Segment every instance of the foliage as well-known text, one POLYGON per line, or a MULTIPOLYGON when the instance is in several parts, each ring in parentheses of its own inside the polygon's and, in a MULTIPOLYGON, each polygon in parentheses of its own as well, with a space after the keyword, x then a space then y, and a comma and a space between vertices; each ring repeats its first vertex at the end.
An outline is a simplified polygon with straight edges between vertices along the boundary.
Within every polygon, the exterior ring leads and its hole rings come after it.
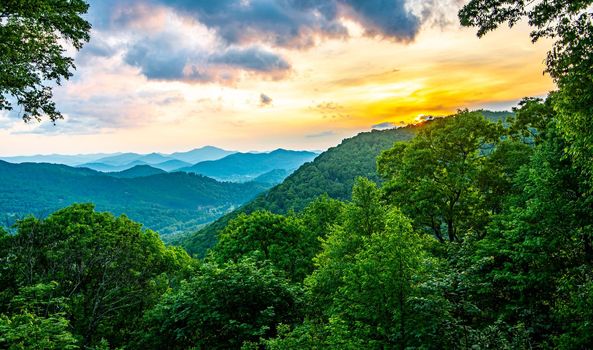
POLYGON ((78 349, 78 341, 69 331, 70 325, 65 316, 64 309, 68 306, 65 298, 52 296, 58 284, 53 282, 48 284, 40 284, 21 288, 10 303, 9 315, 0 315, 0 347, 12 350, 21 349, 36 349, 40 350, 51 349, 78 349))
POLYGON ((242 259, 235 263, 228 263, 223 265, 209 264, 202 265, 193 278, 182 284, 179 290, 165 295, 161 302, 148 313, 145 320, 147 331, 141 347, 145 349, 185 349, 193 347, 204 349, 238 349, 246 342, 256 342, 262 337, 270 337, 276 335, 276 326, 281 323, 292 324, 298 321, 301 298, 300 287, 291 283, 278 271, 268 264, 261 264, 249 259, 242 259))
POLYGON ((477 180, 489 165, 485 158, 492 150, 493 144, 497 143, 502 133, 501 126, 487 121, 479 112, 460 112, 457 116, 434 121, 419 132, 418 136, 408 143, 399 143, 393 148, 382 153, 378 160, 378 172, 388 181, 385 185, 387 200, 401 207, 405 214, 412 218, 416 227, 430 232, 442 241, 446 238, 453 242, 461 239, 461 233, 472 230, 482 230, 487 219, 489 209, 485 207, 486 199, 477 180))
POLYGON ((73 59, 65 54, 67 44, 78 50, 89 40, 90 24, 82 16, 88 11, 88 4, 83 0, 36 0, 32 1, 16 0, 5 0, 0 5, 0 110, 4 109, 13 110, 15 103, 23 108, 22 117, 26 122, 34 118, 38 120, 45 115, 53 122, 62 117, 53 100, 52 83, 58 84, 72 76, 71 70, 75 68, 73 59))
POLYGON ((212 257, 220 263, 231 261, 237 261, 247 256, 271 262, 275 267, 286 272, 295 281, 301 281, 313 270, 312 259, 317 252, 319 244, 316 236, 304 224, 298 217, 284 216, 263 211, 259 211, 248 215, 243 214, 231 221, 221 234, 217 245, 213 248, 212 257))
POLYGON ((149 228, 156 230, 165 235, 181 231, 209 222, 251 199, 269 187, 269 185, 250 183, 223 183, 198 175, 182 173, 168 173, 136 178, 115 178, 106 174, 82 168, 75 168, 57 164, 33 163, 12 164, 0 161, 0 204, 0 213, 5 215, 7 221, 0 224, 8 226, 28 214, 44 217, 57 210, 74 203, 93 202, 99 210, 111 211, 114 215, 125 214, 149 228))
POLYGON ((51 295, 57 298, 67 298, 68 309, 63 316, 70 321, 72 332, 81 338, 82 345, 94 345, 104 337, 111 345, 121 345, 128 339, 130 334, 138 325, 144 310, 157 302, 161 294, 187 276, 193 267, 189 255, 177 248, 166 248, 155 232, 141 230, 141 226, 124 217, 116 218, 107 213, 96 213, 92 205, 75 205, 52 214, 45 220, 29 218, 18 223, 16 235, 8 237, 8 241, 0 255, 7 257, 8 267, 2 271, 2 279, 9 282, 5 288, 15 294, 22 288, 57 281, 58 285, 51 295))
POLYGON ((226 215, 190 236, 180 244, 190 252, 202 255, 215 244, 217 236, 232 219, 243 213, 249 213, 259 210, 267 210, 279 214, 285 214, 292 210, 301 211, 312 201, 324 194, 334 199, 343 200, 349 199, 351 195, 351 190, 356 177, 360 176, 379 181, 375 168, 376 158, 382 150, 388 149, 397 141, 406 141, 412 139, 419 128, 413 125, 408 127, 389 130, 366 132, 345 140, 339 145, 329 149, 321 154, 311 162, 305 164, 287 178, 279 185, 260 195, 246 205, 226 215))
POLYGON ((511 27, 525 17, 532 28, 531 37, 534 42, 542 38, 550 38, 555 40, 552 48, 548 53, 546 61, 547 71, 559 87, 553 102, 560 128, 565 138, 571 142, 567 145, 571 155, 590 179, 593 175, 593 166, 590 160, 593 154, 593 132, 593 125, 591 119, 593 100, 593 77, 591 73, 593 66, 593 14, 589 11, 593 1, 589 0, 566 1, 562 0, 542 0, 526 2, 521 0, 471 0, 459 13, 461 25, 478 27, 478 36, 481 36, 507 22, 511 27))

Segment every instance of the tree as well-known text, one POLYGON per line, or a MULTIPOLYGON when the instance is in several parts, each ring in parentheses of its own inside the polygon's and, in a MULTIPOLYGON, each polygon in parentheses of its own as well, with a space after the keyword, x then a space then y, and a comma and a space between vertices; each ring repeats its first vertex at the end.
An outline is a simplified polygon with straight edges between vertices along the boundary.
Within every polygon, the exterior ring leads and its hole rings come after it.
POLYGON ((67 79, 72 76, 71 70, 75 68, 73 58, 66 56, 66 42, 78 50, 89 40, 90 23, 82 17, 88 10, 88 4, 83 0, 35 0, 31 1, 17 0, 5 0, 0 3, 0 110, 13 110, 16 104, 22 107, 22 117, 26 122, 34 118, 40 120, 44 114, 53 122, 62 117, 53 100, 52 83, 60 85, 63 79, 67 79))
POLYGON ((353 188, 352 201, 345 207, 341 225, 334 226, 327 237, 323 239, 321 252, 315 257, 314 261, 317 268, 305 281, 307 288, 310 306, 315 312, 317 317, 327 318, 331 316, 334 305, 333 296, 339 287, 343 285, 344 274, 354 262, 355 257, 362 247, 363 243, 363 238, 384 230, 385 226, 385 210, 380 201, 380 192, 375 183, 365 178, 357 178, 353 188))
POLYGON ((383 188, 387 201, 401 208, 404 213, 414 221, 415 227, 433 233, 441 242, 447 238, 451 241, 459 241, 464 230, 481 230, 487 221, 488 209, 484 207, 485 200, 477 180, 484 168, 487 154, 491 153, 502 134, 501 126, 488 121, 478 112, 461 111, 458 115, 433 121, 419 132, 416 138, 408 143, 398 143, 392 149, 384 151, 377 160, 379 174, 387 180, 383 188))
POLYGON ((281 323, 292 325, 300 321, 299 312, 301 305, 301 288, 297 285, 293 284, 279 271, 269 264, 247 259, 243 259, 235 263, 228 263, 220 266, 208 263, 201 266, 195 277, 183 283, 179 289, 164 296, 160 303, 147 313, 142 333, 146 333, 139 348, 148 349, 240 349, 245 342, 257 342, 261 338, 276 336, 276 326, 281 323))
POLYGON ((553 106, 558 114, 559 126, 565 138, 570 142, 567 146, 579 167, 593 180, 593 162, 590 161, 593 156, 593 117, 593 76, 591 72, 593 68, 593 13, 589 12, 593 0, 538 0, 534 1, 512 0, 472 0, 460 10, 459 15, 462 25, 477 27, 480 37, 506 23, 511 27, 524 18, 528 18, 528 23, 532 28, 531 37, 534 42, 542 38, 550 38, 555 40, 553 47, 548 53, 546 63, 547 67, 546 71, 557 83, 559 90, 554 98, 553 106))
POLYGON ((12 350, 25 349, 43 350, 48 349, 78 349, 78 341, 69 331, 70 326, 69 321, 65 318, 66 298, 56 297, 52 295, 58 284, 53 282, 48 284, 39 284, 29 287, 24 287, 20 289, 18 294, 11 299, 9 313, 0 315, 0 347, 12 350))
POLYGON ((212 257, 220 263, 231 261, 237 261, 244 257, 249 256, 262 260, 267 260, 280 269, 284 271, 295 281, 302 281, 306 275, 312 271, 313 267, 312 259, 319 249, 319 244, 317 238, 303 223, 299 218, 292 216, 284 216, 264 211, 258 211, 248 215, 243 214, 231 221, 221 234, 217 245, 213 248, 212 257))
POLYGON ((590 208, 590 198, 586 194, 586 187, 565 153, 565 144, 558 131, 551 128, 546 132, 547 138, 537 148, 529 163, 518 172, 514 185, 523 190, 509 196, 501 213, 495 217, 485 237, 477 243, 475 251, 470 253, 471 266, 463 273, 468 279, 469 298, 478 306, 487 322, 501 321, 513 327, 523 326, 531 338, 532 343, 552 345, 555 337, 560 337, 564 342, 577 340, 562 334, 568 329, 582 339, 590 339, 585 334, 590 329, 557 320, 576 319, 586 319, 590 315, 588 299, 577 300, 590 286, 590 275, 593 252, 591 229, 593 221, 590 208))
POLYGON ((364 339, 365 348, 371 349, 392 348, 404 349, 413 344, 419 336, 415 331, 421 328, 422 321, 418 318, 414 319, 411 303, 413 296, 418 296, 418 285, 422 280, 421 274, 426 272, 426 256, 423 250, 421 238, 413 232, 410 222, 397 209, 387 212, 385 230, 363 237, 363 248, 355 255, 353 264, 344 273, 343 284, 334 296, 334 303, 336 304, 335 315, 346 322, 353 338, 364 339))
POLYGON ((155 232, 142 230, 140 225, 123 216, 118 218, 108 213, 96 213, 92 205, 84 204, 69 207, 59 211, 42 220, 28 218, 18 223, 16 235, 10 236, 0 256, 7 257, 8 266, 2 273, 8 283, 4 286, 7 292, 17 294, 20 288, 56 281, 58 285, 53 292, 53 296, 67 298, 68 309, 64 316, 69 320, 74 334, 82 339, 81 346, 96 346, 104 337, 112 346, 120 346, 128 340, 131 333, 136 329, 144 311, 155 304, 166 290, 188 275, 192 268, 191 258, 183 251, 177 248, 166 248, 155 232))

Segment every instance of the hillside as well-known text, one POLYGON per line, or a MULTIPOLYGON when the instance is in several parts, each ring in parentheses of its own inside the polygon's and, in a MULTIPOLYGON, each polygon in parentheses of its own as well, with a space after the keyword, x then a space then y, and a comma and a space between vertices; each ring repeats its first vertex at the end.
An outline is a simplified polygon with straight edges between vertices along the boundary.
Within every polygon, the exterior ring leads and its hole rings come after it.
POLYGON ((0 160, 0 202, 1 224, 8 226, 17 219, 29 214, 43 217, 56 210, 77 202, 93 202, 99 210, 106 210, 118 215, 123 213, 164 235, 194 228, 210 221, 250 200, 258 194, 267 189, 266 185, 258 183, 221 183, 203 176, 184 173, 168 173, 136 178, 118 178, 84 168, 74 168, 62 165, 35 163, 12 164, 0 160))
POLYGON ((276 185, 282 183, 284 179, 290 175, 290 171, 283 169, 275 169, 260 175, 253 179, 254 182, 258 182, 267 184, 276 185))
POLYGON ((222 217, 179 243, 192 253, 202 254, 215 243, 218 232, 233 218, 242 213, 248 213, 258 210, 269 210, 276 213, 285 213, 291 210, 301 210, 311 201, 322 194, 326 194, 333 198, 345 200, 350 198, 352 186, 356 177, 363 176, 379 182, 376 172, 376 158, 382 150, 388 149, 397 141, 406 141, 412 139, 417 132, 418 126, 409 126, 404 128, 365 132, 344 140, 337 146, 329 149, 316 157, 314 161, 303 165, 280 184, 253 200, 243 207, 222 217))
POLYGON ((107 173, 108 175, 119 178, 134 178, 154 175, 166 173, 167 172, 163 170, 149 165, 137 165, 133 167, 119 172, 107 173))
POLYGON ((177 159, 173 159, 164 162, 155 164, 151 164, 153 167, 161 169, 167 172, 174 171, 178 169, 186 167, 191 166, 191 164, 177 159))
POLYGON ((291 171, 297 168, 303 164, 314 159, 317 155, 316 153, 304 151, 294 151, 280 149, 267 153, 235 153, 218 160, 200 162, 190 167, 179 169, 182 171, 200 174, 220 180, 227 181, 248 181, 268 172, 279 169, 284 170, 291 171))

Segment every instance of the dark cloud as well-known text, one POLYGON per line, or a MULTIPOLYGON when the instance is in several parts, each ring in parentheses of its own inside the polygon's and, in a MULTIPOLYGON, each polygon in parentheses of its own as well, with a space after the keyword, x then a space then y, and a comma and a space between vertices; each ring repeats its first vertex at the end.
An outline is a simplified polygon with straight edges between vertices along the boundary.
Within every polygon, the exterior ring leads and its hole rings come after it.
POLYGON ((292 0, 231 0, 203 1, 181 0, 161 0, 160 3, 183 15, 193 18, 210 28, 215 30, 220 38, 229 44, 248 44, 264 42, 277 46, 299 48, 309 47, 313 45, 315 36, 330 37, 347 37, 347 31, 337 18, 337 5, 333 0, 324 5, 292 0))
POLYGON ((209 58, 209 62, 216 64, 221 64, 230 66, 241 67, 242 69, 262 72, 285 71, 290 69, 290 64, 282 57, 270 52, 257 47, 250 47, 245 49, 237 48, 232 48, 220 54, 214 54, 209 58))
POLYGON ((376 36, 381 36, 399 41, 408 41, 413 40, 420 28, 421 23, 421 19, 407 9, 406 0, 336 0, 345 5, 345 11, 351 19, 362 25, 367 35, 376 36))
POLYGON ((215 30, 220 38, 230 44, 258 43, 263 42, 284 47, 308 47, 314 44, 313 37, 348 37, 348 31, 341 21, 341 17, 346 17, 358 23, 364 28, 367 35, 380 36, 400 41, 412 40, 418 32, 425 16, 431 10, 424 9, 420 15, 413 13, 405 0, 226 0, 206 1, 184 0, 151 0, 147 1, 131 0, 92 0, 90 19, 101 27, 110 26, 122 26, 138 20, 139 13, 150 15, 150 11, 129 11, 136 6, 159 6, 169 8, 181 15, 195 19, 209 28, 215 30))
POLYGON ((133 66, 140 68, 142 73, 149 79, 170 80, 176 80, 184 78, 184 67, 193 54, 184 50, 179 50, 174 47, 172 42, 165 37, 160 37, 147 40, 143 40, 136 43, 129 48, 124 58, 125 62, 133 66))
POLYGON ((163 80, 182 80, 198 82, 223 82, 232 83, 238 79, 241 72, 245 72, 273 78, 283 77, 291 68, 290 64, 281 56, 256 46, 244 48, 233 47, 220 52, 209 52, 205 49, 182 47, 176 44, 184 40, 180 33, 168 32, 144 38, 129 47, 124 57, 126 63, 139 68, 144 76, 150 79, 163 80))
POLYGON ((89 42, 80 50, 79 56, 84 56, 105 57, 109 57, 115 54, 116 50, 115 48, 104 41, 98 37, 93 36, 89 42))
MULTIPOLYGON (((341 20, 346 18, 361 25, 366 35, 404 42, 413 40, 429 12, 424 8, 436 5, 425 5, 417 15, 404 0, 218 0, 214 1, 174 0, 90 0, 91 7, 88 17, 98 31, 118 36, 122 33, 128 33, 128 47, 124 54, 125 62, 139 68, 148 79, 173 80, 188 80, 198 82, 233 82, 245 72, 275 79, 284 77, 291 67, 285 58, 278 54, 262 47, 303 49, 313 46, 319 40, 330 38, 346 38, 350 35, 341 20), (168 25, 154 25, 154 20, 166 10, 207 27, 214 34, 218 43, 212 47, 196 49, 200 41, 182 30, 173 36, 168 25)), ((92 42, 86 51, 88 55, 102 57, 115 54, 113 49, 101 41, 92 42)))
POLYGON ((263 93, 261 94, 260 95, 260 106, 266 106, 271 104, 273 100, 272 99, 272 98, 267 95, 263 93))
POLYGON ((419 30, 422 20, 408 8, 405 0, 329 0, 322 1, 302 0, 230 0, 204 1, 182 0, 161 0, 161 4, 169 7, 183 14, 193 17, 210 28, 215 29, 224 40, 232 44, 259 41, 264 41, 278 46, 291 47, 306 47, 312 45, 311 36, 316 35, 323 37, 346 37, 349 33, 340 21, 340 17, 344 16, 358 23, 364 28, 367 35, 375 36, 377 35, 400 41, 408 41, 413 39, 419 30))

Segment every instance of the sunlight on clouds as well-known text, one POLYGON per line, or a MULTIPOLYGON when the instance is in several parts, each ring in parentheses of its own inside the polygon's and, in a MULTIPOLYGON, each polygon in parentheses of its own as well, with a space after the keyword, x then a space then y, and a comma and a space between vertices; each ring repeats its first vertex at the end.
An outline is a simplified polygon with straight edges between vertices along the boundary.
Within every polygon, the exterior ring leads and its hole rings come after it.
POLYGON ((323 149, 337 144, 342 139, 383 123, 411 122, 420 115, 445 115, 461 108, 480 108, 484 106, 509 105, 525 96, 541 96, 554 87, 549 77, 543 75, 545 54, 550 44, 544 41, 534 45, 530 42, 527 28, 520 25, 513 29, 499 30, 482 39, 476 38, 474 31, 451 24, 444 25, 436 18, 426 25, 412 42, 405 44, 384 38, 367 36, 360 22, 341 17, 341 24, 348 30, 349 38, 314 38, 315 44, 305 48, 285 42, 285 46, 262 43, 248 55, 222 43, 213 30, 186 16, 181 16, 164 7, 157 7, 153 16, 146 16, 147 7, 121 8, 112 21, 126 21, 128 27, 115 32, 99 27, 93 31, 93 39, 77 58, 78 70, 72 80, 56 91, 58 106, 68 117, 57 125, 27 125, 0 115, 4 128, 0 129, 0 154, 49 152, 72 153, 103 151, 176 151, 210 144, 236 150, 262 150, 280 147, 304 149, 323 149), (163 64, 151 67, 147 61, 135 66, 129 56, 132 45, 146 45, 151 39, 154 46, 147 46, 146 58, 163 64), (200 65, 208 75, 202 80, 188 78, 192 64, 200 65), (289 69, 265 72, 266 64, 281 64, 285 59, 289 69), (262 96, 268 97, 271 103, 262 104, 262 96))

